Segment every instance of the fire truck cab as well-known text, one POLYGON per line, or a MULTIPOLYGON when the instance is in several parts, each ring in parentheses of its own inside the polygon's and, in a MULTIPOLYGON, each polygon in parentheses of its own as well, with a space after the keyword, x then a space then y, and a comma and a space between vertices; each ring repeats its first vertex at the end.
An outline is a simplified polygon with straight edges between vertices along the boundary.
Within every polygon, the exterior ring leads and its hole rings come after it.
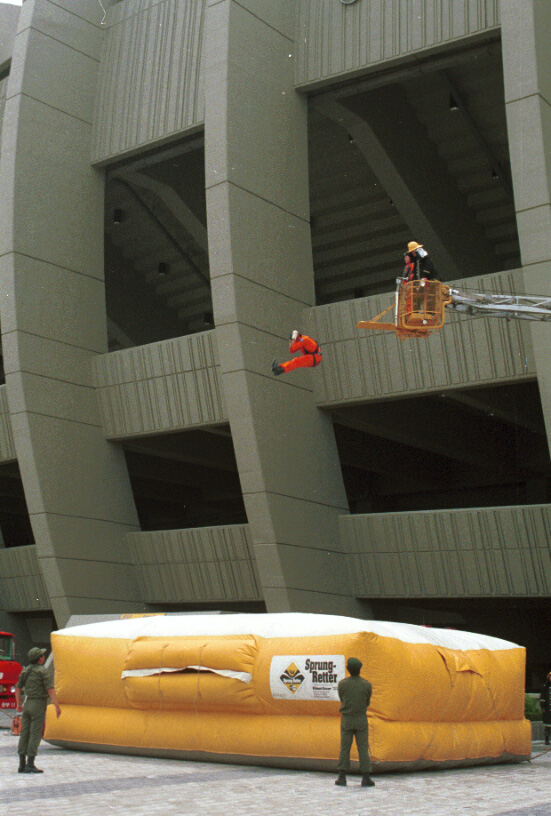
POLYGON ((0 631, 0 709, 16 709, 15 692, 15 686, 22 670, 21 664, 15 660, 15 641, 14 636, 10 633, 0 631))

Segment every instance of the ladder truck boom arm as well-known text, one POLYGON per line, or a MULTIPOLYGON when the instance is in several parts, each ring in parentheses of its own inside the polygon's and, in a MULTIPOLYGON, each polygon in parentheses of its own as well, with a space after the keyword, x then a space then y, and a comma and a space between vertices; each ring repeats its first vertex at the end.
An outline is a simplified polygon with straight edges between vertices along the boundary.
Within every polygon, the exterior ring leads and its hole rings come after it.
POLYGON ((523 295, 499 294, 482 293, 450 288, 451 301, 446 308, 469 314, 484 314, 497 317, 546 321, 551 320, 551 298, 523 295))

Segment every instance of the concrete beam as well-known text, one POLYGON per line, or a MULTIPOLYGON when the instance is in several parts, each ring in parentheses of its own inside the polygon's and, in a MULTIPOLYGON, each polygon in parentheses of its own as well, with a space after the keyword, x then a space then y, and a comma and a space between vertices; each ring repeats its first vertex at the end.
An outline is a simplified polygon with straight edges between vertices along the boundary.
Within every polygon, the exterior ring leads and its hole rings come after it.
POLYGON ((483 229, 476 221, 464 198, 449 178, 446 166, 420 123, 403 90, 397 86, 392 86, 363 95, 336 100, 326 96, 313 103, 317 110, 347 129, 361 152, 410 228, 412 238, 424 244, 429 250, 442 279, 461 278, 467 275, 491 273, 501 269, 498 260, 487 242, 483 229))
POLYGON ((170 185, 166 184, 137 171, 128 171, 120 170, 113 176, 122 178, 129 182, 132 187, 150 191, 165 205, 191 236, 204 252, 208 253, 208 241, 207 230, 184 201, 170 185))

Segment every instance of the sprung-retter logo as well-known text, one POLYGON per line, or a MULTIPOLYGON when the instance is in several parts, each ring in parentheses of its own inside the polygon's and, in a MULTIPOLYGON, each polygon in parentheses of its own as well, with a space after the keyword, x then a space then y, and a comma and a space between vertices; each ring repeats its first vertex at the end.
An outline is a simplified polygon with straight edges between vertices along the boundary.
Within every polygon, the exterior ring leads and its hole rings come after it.
POLYGON ((307 700, 326 701, 338 701, 338 682, 345 677, 345 655, 286 654, 288 655, 273 655, 270 665, 270 691, 274 699, 301 701, 307 700))
POLYGON ((305 679, 304 675, 300 671, 295 663, 291 663, 280 676, 280 680, 288 690, 294 694, 299 690, 305 679))

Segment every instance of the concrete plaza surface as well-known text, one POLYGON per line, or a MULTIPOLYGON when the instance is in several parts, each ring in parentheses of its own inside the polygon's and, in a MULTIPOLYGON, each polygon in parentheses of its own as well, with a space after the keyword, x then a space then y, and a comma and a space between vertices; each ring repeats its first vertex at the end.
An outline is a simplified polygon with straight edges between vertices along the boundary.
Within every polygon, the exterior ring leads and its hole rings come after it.
MULTIPOLYGON (((551 816, 551 752, 529 763, 421 773, 377 775, 375 788, 361 788, 359 776, 350 776, 347 788, 334 787, 334 775, 326 773, 282 770, 253 767, 69 751, 42 743, 37 764, 45 771, 41 776, 17 774, 16 738, 0 730, 0 816, 5 816, 37 810, 43 816, 93 816, 110 814, 123 816, 148 816, 155 814, 186 816, 291 816, 328 813, 334 816, 456 816, 551 816)), ((542 743, 533 743, 534 755, 546 749, 542 743)))

